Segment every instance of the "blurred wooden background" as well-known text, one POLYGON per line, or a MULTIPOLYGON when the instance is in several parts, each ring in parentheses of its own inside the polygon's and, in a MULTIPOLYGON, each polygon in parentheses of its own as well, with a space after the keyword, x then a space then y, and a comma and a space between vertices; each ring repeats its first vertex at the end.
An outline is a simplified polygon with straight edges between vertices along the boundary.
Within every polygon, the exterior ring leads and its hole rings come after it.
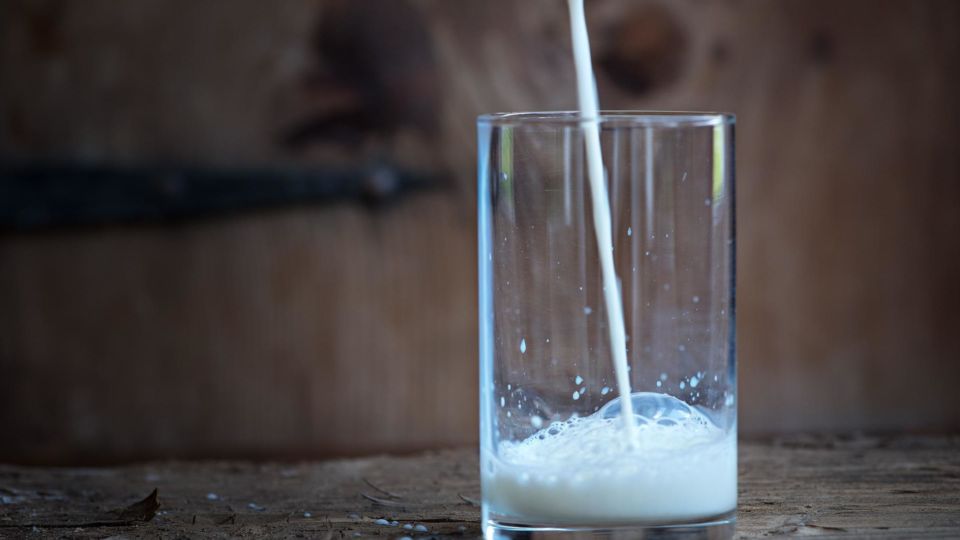
MULTIPOLYGON (((299 457, 397 451, 471 443, 476 440, 475 116, 483 111, 573 109, 575 102, 565 5, 559 0, 397 0, 264 2, 257 0, 11 0, 0 3, 0 163, 102 164, 145 167, 161 163, 220 168, 271 166, 324 167, 379 163, 434 175, 437 186, 376 205, 344 200, 172 221, 20 230, 7 226, 0 235, 0 460, 65 463, 173 456, 299 457)), ((960 423, 960 119, 960 4, 952 0, 641 1, 590 0, 587 5, 601 100, 605 108, 721 110, 738 114, 738 292, 741 432, 751 434, 804 430, 956 430, 960 423)))

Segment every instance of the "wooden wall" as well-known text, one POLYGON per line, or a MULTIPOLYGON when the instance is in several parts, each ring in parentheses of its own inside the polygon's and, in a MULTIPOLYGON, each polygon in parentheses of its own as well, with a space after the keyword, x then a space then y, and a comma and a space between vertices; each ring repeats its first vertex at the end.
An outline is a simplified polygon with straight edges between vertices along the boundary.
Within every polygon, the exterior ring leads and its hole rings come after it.
MULTIPOLYGON (((289 163, 301 166, 382 162, 429 172, 445 179, 439 188, 373 208, 345 201, 169 223, 0 232, 0 460, 101 461, 159 456, 309 456, 407 450, 476 441, 475 114, 499 110, 569 109, 575 104, 565 5, 559 0, 401 0, 327 1, 13 0, 0 4, 0 159, 140 165, 175 163, 227 168, 289 163)), ((742 432, 753 434, 797 430, 940 430, 960 428, 960 241, 960 4, 949 0, 682 1, 587 1, 601 101, 606 108, 724 110, 738 114, 738 316, 742 432)))

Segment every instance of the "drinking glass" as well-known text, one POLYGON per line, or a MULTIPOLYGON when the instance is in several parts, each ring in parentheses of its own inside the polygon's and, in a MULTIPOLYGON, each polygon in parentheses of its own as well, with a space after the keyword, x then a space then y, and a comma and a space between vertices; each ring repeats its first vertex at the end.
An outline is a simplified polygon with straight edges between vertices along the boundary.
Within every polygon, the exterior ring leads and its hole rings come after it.
POLYGON ((483 526, 487 537, 523 535, 532 532, 576 533, 668 528, 675 531, 732 531, 737 498, 735 317, 734 116, 716 113, 603 111, 597 119, 604 167, 603 196, 593 201, 585 153, 585 119, 573 112, 491 114, 478 117, 478 168, 480 427, 483 526), (614 368, 609 315, 598 249, 612 249, 624 324, 633 417, 625 419, 614 368), (608 212, 612 246, 598 246, 594 214, 608 212))

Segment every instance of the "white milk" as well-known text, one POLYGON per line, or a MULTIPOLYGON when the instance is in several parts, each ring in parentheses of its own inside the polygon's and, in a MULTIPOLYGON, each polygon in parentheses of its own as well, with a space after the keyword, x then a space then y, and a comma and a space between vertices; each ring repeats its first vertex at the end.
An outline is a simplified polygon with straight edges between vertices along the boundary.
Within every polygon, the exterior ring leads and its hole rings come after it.
POLYGON ((529 524, 611 525, 616 524, 691 522, 725 514, 736 507, 736 430, 723 431, 698 410, 666 394, 636 393, 633 400, 638 412, 635 438, 632 444, 626 438, 619 415, 619 397, 593 415, 552 424, 519 443, 503 442, 499 448, 499 458, 486 454, 482 456, 482 479, 484 496, 494 519, 529 524))
POLYGON ((501 442, 494 455, 485 450, 481 458, 483 493, 492 518, 529 524, 613 525, 618 524, 689 522, 724 515, 736 507, 736 429, 723 430, 698 410, 669 395, 654 393, 631 393, 626 354, 624 322, 620 293, 614 268, 610 210, 603 175, 595 81, 592 72, 582 0, 569 0, 573 44, 593 211, 618 394, 632 399, 615 399, 591 416, 554 423, 520 442, 501 442))

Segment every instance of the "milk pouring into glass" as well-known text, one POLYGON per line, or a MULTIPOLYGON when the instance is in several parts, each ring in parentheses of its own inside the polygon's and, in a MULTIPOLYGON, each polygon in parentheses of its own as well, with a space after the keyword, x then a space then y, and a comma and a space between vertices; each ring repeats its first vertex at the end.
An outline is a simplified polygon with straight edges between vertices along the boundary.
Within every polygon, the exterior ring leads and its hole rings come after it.
POLYGON ((732 148, 732 117, 710 114, 599 114, 582 0, 569 0, 580 113, 493 115, 480 118, 479 217, 481 340, 481 465, 485 525, 582 528, 691 524, 729 517, 736 506, 736 450, 732 283, 733 279, 732 148), (610 155, 610 164, 604 168, 603 153, 610 155), (601 131, 612 143, 601 145, 601 131), (643 388, 633 393, 631 379, 643 388))

